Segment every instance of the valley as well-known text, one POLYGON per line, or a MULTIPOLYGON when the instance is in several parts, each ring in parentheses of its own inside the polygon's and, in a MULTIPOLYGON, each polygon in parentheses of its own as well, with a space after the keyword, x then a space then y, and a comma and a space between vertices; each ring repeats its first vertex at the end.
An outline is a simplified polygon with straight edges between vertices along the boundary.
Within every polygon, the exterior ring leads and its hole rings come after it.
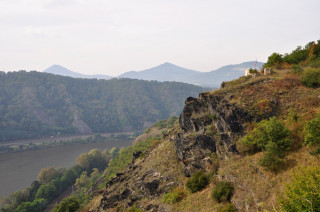
POLYGON ((131 140, 111 140, 111 139, 104 142, 100 142, 80 144, 76 144, 62 145, 43 149, 12 153, 0 153, 0 188, 0 199, 5 196, 16 191, 21 190, 29 186, 36 179, 38 174, 41 169, 50 166, 57 168, 68 168, 76 164, 76 159, 81 153, 88 152, 92 149, 101 149, 99 150, 110 149, 113 147, 125 147, 131 145, 131 140))

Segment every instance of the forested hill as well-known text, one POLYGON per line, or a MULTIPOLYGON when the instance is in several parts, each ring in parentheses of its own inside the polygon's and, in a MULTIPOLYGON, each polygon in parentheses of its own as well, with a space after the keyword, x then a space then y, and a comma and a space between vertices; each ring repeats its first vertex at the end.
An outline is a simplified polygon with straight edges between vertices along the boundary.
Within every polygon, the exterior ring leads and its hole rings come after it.
POLYGON ((0 141, 29 138, 62 134, 85 134, 93 132, 117 132, 133 130, 141 130, 157 120, 165 119, 170 116, 180 114, 186 97, 191 96, 197 96, 199 92, 203 91, 203 88, 196 86, 182 83, 172 82, 142 81, 144 80, 124 79, 98 80, 94 79, 77 79, 44 73, 19 71, 20 72, 0 72, 0 141))

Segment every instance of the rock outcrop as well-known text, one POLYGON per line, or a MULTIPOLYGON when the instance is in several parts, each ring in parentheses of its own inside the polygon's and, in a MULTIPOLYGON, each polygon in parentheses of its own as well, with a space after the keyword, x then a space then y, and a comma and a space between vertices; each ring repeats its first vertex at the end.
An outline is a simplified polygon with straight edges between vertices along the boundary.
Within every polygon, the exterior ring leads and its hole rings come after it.
POLYGON ((174 138, 176 152, 184 167, 184 172, 186 176, 190 176, 196 171, 200 169, 207 169, 213 162, 211 159, 212 154, 216 154, 220 158, 227 158, 232 154, 237 153, 237 149, 235 143, 239 138, 243 136, 245 128, 244 123, 253 121, 254 117, 235 103, 231 103, 232 101, 233 95, 221 92, 213 95, 206 93, 201 93, 198 99, 190 97, 186 100, 183 111, 179 118, 179 121, 181 132, 176 134, 174 138))

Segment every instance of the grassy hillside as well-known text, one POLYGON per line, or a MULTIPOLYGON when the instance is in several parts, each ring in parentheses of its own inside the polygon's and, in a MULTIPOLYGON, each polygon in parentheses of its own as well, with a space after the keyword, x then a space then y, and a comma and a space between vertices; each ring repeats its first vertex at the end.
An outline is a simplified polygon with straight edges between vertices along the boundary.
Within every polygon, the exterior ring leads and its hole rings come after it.
POLYGON ((0 141, 19 139, 33 138, 40 136, 46 136, 66 134, 84 134, 108 132, 115 132, 141 130, 158 120, 165 119, 172 115, 176 115, 181 111, 185 98, 189 96, 194 96, 202 90, 202 88, 184 83, 147 81, 127 79, 98 80, 94 79, 76 79, 44 73, 19 71, 21 72, 0 72, 0 141))

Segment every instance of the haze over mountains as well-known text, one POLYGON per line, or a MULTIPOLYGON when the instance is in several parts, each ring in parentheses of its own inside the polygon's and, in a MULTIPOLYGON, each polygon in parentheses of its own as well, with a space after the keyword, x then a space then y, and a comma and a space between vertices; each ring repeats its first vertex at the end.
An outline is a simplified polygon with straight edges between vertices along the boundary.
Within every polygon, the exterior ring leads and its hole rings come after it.
MULTIPOLYGON (((250 61, 242 63, 224 66, 216 70, 208 72, 201 72, 189 69, 184 68, 167 62, 155 67, 148 69, 140 71, 132 71, 126 72, 116 77, 119 78, 126 78, 148 80, 167 81, 171 81, 182 82, 210 88, 219 87, 222 82, 232 80, 240 77, 244 75, 244 70, 255 67, 255 61, 250 61)), ((43 71, 43 72, 72 77, 77 78, 86 78, 109 79, 113 77, 104 75, 86 75, 73 72, 63 67, 58 65, 54 65, 43 71)), ((263 62, 257 62, 257 68, 259 69, 263 66, 263 62)))
POLYGON ((109 79, 113 77, 106 75, 87 75, 75 72, 72 71, 60 65, 53 65, 48 68, 44 70, 43 71, 43 72, 48 73, 54 74, 56 75, 67 76, 75 78, 80 78, 95 79, 93 78, 102 79, 109 79))

